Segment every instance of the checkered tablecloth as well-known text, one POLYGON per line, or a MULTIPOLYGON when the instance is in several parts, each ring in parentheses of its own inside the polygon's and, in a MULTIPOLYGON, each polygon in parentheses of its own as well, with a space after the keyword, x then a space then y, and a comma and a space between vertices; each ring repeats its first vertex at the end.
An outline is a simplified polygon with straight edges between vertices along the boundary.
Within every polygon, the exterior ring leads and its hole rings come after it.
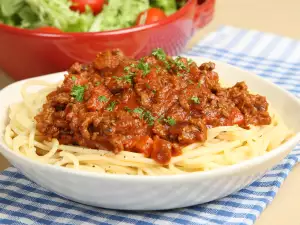
MULTIPOLYGON (((146 225, 155 224, 159 225, 184 224, 253 224, 262 211, 273 199, 282 183, 295 164, 300 161, 300 145, 292 153, 275 168, 267 173, 263 178, 255 182, 248 187, 236 193, 217 201, 192 207, 181 209, 159 212, 130 212, 109 210, 82 205, 62 198, 44 189, 27 179, 15 168, 9 168, 0 174, 0 224, 123 224, 133 224, 146 225)), ((254 72, 259 75, 264 77, 299 96, 300 96, 300 42, 295 40, 262 32, 245 30, 224 26, 209 35, 185 55, 197 55, 223 61, 254 72)))

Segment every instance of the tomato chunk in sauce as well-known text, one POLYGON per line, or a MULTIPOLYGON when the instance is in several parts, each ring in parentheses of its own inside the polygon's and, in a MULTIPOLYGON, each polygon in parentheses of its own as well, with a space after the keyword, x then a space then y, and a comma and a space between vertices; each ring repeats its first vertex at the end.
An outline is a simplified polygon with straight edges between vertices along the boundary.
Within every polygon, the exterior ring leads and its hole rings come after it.
POLYGON ((244 82, 240 82, 231 87, 224 88, 220 86, 218 74, 214 70, 216 65, 210 61, 198 66, 195 62, 183 57, 174 58, 167 56, 162 49, 156 49, 148 56, 137 60, 126 57, 120 50, 112 50, 99 53, 94 61, 89 64, 84 64, 75 63, 65 76, 63 84, 47 96, 47 100, 40 113, 36 115, 37 129, 42 135, 50 139, 57 138, 61 144, 77 145, 97 149, 105 149, 117 153, 124 150, 141 153, 152 158, 160 164, 167 165, 173 156, 180 155, 183 147, 195 142, 204 142, 207 137, 207 129, 212 127, 237 125, 247 129, 251 125, 269 125, 271 121, 268 111, 268 104, 265 97, 249 93, 247 86, 244 82))

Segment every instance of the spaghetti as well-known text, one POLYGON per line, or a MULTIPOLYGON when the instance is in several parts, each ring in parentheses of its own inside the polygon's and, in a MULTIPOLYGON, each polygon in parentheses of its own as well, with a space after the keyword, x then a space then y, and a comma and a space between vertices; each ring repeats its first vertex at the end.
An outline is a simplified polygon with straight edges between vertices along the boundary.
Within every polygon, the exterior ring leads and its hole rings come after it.
POLYGON ((250 125, 250 129, 245 129, 236 125, 230 126, 219 126, 208 129, 207 134, 207 140, 202 143, 198 142, 188 145, 182 149, 182 154, 172 158, 168 165, 163 165, 150 158, 146 158, 144 154, 127 151, 122 151, 117 154, 110 151, 94 149, 77 146, 59 144, 58 140, 54 138, 50 141, 43 140, 41 133, 37 131, 35 117, 41 110, 43 105, 46 101, 46 96, 57 88, 57 84, 52 84, 41 81, 30 81, 25 83, 21 91, 23 102, 11 105, 9 113, 9 123, 6 128, 4 137, 6 143, 12 150, 29 158, 46 164, 99 173, 125 174, 142 176, 145 175, 166 175, 181 174, 199 171, 205 171, 220 168, 238 163, 265 154, 285 142, 292 134, 279 116, 273 111, 269 109, 269 113, 271 117, 271 123, 268 125, 256 126, 250 125), (28 92, 37 86, 41 87, 35 92, 28 92))

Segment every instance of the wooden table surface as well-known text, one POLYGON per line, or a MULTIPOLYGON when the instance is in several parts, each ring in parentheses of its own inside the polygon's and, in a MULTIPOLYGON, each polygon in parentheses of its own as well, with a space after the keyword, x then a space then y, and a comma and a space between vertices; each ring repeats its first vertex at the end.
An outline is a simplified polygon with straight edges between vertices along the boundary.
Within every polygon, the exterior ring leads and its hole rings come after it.
MULTIPOLYGON (((190 47, 197 42, 202 39, 205 35, 214 30, 221 25, 230 25, 250 29, 255 29, 266 32, 272 32, 277 34, 291 37, 296 39, 300 39, 300 31, 299 27, 300 17, 300 0, 222 0, 217 0, 215 19, 208 26, 196 33, 187 47, 190 47)), ((279 192, 274 200, 261 215, 254 225, 300 225, 300 165, 297 165, 292 171, 280 189, 279 192)), ((2 72, 0 70, 0 89, 13 81, 10 78, 2 72)), ((0 170, 5 169, 8 165, 7 161, 0 156, 0 170)))

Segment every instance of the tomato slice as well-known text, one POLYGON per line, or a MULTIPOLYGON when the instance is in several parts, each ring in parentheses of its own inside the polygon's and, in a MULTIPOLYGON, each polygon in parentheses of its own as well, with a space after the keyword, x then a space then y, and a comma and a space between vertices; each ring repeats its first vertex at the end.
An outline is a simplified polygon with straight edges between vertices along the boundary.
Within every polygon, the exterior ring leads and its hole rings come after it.
POLYGON ((59 29, 55 27, 47 26, 43 26, 45 27, 40 27, 35 29, 35 31, 41 32, 44 33, 60 33, 64 32, 59 29))
POLYGON ((90 7, 94 14, 97 14, 102 11, 103 5, 107 2, 104 0, 71 0, 72 2, 71 9, 74 11, 78 11, 82 13, 85 12, 86 8, 86 4, 87 5, 90 7))
POLYGON ((167 17, 163 10, 162 10, 158 8, 151 8, 139 14, 138 19, 137 17, 136 25, 141 25, 154 23, 163 19, 167 18, 167 17))

